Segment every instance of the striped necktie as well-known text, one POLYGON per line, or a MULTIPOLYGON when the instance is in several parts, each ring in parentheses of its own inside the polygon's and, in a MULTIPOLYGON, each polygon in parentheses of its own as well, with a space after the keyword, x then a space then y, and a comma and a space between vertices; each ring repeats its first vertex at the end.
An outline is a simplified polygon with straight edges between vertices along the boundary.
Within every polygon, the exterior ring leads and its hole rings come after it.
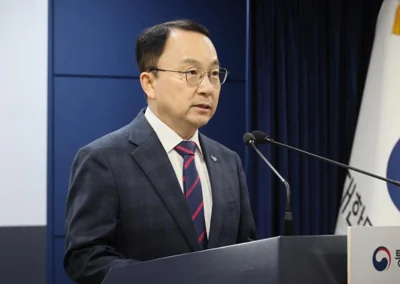
POLYGON ((200 179, 195 163, 195 158, 194 153, 196 148, 196 144, 191 141, 183 141, 177 145, 174 149, 184 158, 183 165, 183 182, 184 192, 197 236, 198 242, 201 248, 204 249, 207 247, 207 237, 205 223, 202 190, 200 179))

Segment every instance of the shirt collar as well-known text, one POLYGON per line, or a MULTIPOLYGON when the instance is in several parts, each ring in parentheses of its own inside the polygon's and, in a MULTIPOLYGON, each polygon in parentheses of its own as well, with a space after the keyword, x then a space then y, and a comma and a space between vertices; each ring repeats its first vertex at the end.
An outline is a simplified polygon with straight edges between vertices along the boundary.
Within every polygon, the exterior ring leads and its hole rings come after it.
MULTIPOLYGON (((149 123, 156 133, 163 147, 168 154, 174 147, 184 140, 174 131, 163 122, 153 113, 149 107, 147 107, 145 112, 145 116, 149 123)), ((203 155, 200 145, 199 140, 199 133, 197 129, 193 136, 187 140, 193 141, 196 145, 201 155, 203 155)))

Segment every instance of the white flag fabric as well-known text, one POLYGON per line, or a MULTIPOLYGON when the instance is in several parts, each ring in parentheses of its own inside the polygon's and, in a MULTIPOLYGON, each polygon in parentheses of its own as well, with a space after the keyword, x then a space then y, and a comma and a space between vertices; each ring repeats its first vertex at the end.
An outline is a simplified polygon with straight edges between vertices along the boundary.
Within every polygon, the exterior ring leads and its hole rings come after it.
MULTIPOLYGON (((382 5, 378 16, 374 42, 358 121, 349 165, 395 180, 400 180, 400 0, 385 0, 382 5)), ((400 225, 400 188, 387 182, 352 171, 349 171, 345 182, 339 210, 335 234, 346 235, 348 226, 387 226, 400 225)))

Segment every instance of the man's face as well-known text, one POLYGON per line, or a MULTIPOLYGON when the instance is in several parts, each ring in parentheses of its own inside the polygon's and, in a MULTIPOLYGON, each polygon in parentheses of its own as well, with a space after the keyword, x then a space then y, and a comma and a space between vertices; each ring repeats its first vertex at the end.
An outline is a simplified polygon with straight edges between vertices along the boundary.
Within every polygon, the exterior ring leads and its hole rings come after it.
MULTIPOLYGON (((154 105, 157 113, 168 125, 176 131, 190 131, 199 128, 207 123, 214 114, 217 108, 221 86, 220 84, 212 84, 209 78, 206 74, 200 84, 189 84, 186 79, 186 74, 181 73, 157 71, 157 77, 154 81, 154 105)), ((166 44, 164 51, 158 62, 157 68, 184 72, 191 71, 188 75, 190 77, 203 72, 213 72, 215 78, 217 77, 219 65, 216 50, 209 38, 199 33, 185 31, 176 29, 171 32, 166 44)))

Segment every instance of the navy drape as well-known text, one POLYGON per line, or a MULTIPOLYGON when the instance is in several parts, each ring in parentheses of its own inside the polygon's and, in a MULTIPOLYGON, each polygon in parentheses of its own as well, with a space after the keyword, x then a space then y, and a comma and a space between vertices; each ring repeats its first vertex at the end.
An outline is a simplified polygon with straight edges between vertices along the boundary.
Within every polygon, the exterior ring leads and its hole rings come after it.
MULTIPOLYGON (((376 21, 382 1, 344 0, 264 0, 266 1, 248 1, 250 36, 248 90, 248 130, 261 129, 276 140, 348 164, 373 41, 376 21)), ((264 145, 259 148, 291 185, 295 230, 295 234, 329 234, 334 232, 345 172, 335 166, 274 145, 264 145)), ((247 149, 246 168, 252 203, 260 237, 269 237, 283 233, 283 219, 285 196, 284 187, 268 168, 254 153, 251 149, 247 149)))

